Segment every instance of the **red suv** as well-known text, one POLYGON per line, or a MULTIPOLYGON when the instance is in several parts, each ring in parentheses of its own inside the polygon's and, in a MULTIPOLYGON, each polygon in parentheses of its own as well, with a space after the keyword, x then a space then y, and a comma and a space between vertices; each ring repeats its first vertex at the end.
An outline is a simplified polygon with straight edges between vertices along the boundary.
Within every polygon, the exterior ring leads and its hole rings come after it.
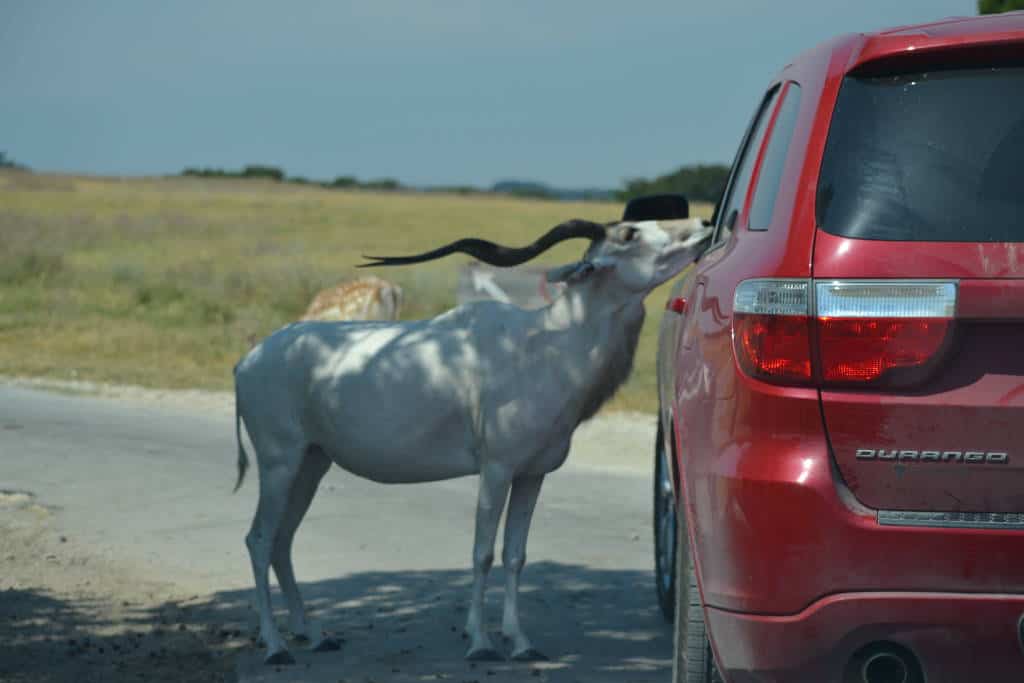
POLYGON ((1024 681, 1024 79, 1024 12, 843 36, 798 57, 771 82, 752 118, 716 212, 714 244, 674 286, 662 326, 659 351, 660 433, 656 444, 655 521, 659 594, 667 611, 676 613, 676 682, 730 681, 917 683, 1024 681))

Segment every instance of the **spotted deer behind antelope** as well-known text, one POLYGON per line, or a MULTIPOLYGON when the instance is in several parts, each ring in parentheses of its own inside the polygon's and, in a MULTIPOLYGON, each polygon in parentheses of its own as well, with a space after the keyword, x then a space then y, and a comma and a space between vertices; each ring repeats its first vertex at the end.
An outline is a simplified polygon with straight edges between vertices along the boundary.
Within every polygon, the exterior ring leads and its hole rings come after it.
POLYGON ((379 320, 392 321, 397 320, 400 314, 403 292, 400 286, 377 277, 369 276, 346 282, 320 291, 311 302, 300 320, 340 321, 345 320, 379 320))

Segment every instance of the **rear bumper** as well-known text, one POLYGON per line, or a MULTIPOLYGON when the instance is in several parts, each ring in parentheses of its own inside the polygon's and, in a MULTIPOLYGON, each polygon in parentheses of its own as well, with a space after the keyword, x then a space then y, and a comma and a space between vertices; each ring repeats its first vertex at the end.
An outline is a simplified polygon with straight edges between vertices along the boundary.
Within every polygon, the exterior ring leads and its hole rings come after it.
POLYGON ((768 616, 730 612, 710 607, 705 612, 720 668, 730 683, 774 683, 843 681, 844 668, 858 650, 879 640, 907 647, 918 659, 928 683, 964 683, 1021 680, 1024 676, 1024 652, 1020 640, 1020 624, 1024 609, 1024 595, 925 593, 894 592, 890 593, 846 593, 824 597, 796 615, 768 616))

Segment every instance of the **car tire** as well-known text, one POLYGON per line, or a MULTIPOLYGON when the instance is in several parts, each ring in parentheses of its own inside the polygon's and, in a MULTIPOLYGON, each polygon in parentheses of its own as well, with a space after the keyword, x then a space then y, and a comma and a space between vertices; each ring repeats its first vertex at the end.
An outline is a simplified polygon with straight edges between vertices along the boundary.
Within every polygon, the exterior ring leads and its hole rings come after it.
POLYGON ((673 482, 673 471, 665 449, 662 427, 659 422, 654 451, 653 522, 655 582, 659 607, 666 622, 672 624, 675 613, 676 555, 677 533, 677 513, 673 482))
POLYGON ((719 683, 723 681, 716 665, 707 633, 703 606, 697 584, 695 567, 689 542, 685 517, 682 513, 677 517, 676 565, 677 574, 675 584, 676 591, 673 669, 673 683, 719 683))

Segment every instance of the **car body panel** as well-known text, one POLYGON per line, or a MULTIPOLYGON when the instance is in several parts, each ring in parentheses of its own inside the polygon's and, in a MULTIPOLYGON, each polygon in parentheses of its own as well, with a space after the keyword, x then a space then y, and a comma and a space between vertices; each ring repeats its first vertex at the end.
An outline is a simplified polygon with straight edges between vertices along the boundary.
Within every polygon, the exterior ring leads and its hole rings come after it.
MULTIPOLYGON (((673 450, 671 439, 673 429, 671 408, 674 403, 671 388, 674 384, 670 375, 676 350, 681 342, 681 336, 687 312, 677 313, 668 308, 668 303, 677 298, 689 302, 695 280, 685 273, 672 284, 659 330, 658 349, 656 356, 656 367, 659 405, 665 409, 659 411, 665 451, 670 454, 673 450)), ((675 469, 673 469, 672 482, 676 485, 675 469)))

